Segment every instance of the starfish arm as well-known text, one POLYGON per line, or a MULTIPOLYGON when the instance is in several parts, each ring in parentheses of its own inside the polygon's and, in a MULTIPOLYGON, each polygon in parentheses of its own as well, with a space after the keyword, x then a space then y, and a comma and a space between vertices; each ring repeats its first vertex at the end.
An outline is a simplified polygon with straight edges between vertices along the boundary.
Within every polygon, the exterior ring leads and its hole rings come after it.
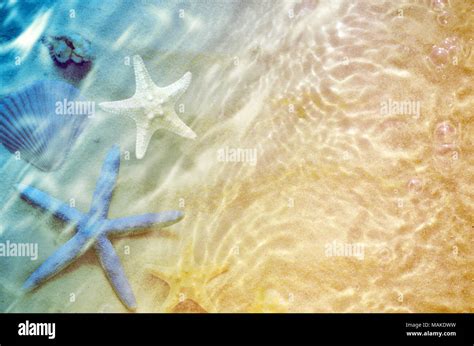
POLYGON ((127 279, 123 268, 113 246, 106 236, 102 236, 98 238, 95 246, 96 252, 109 280, 113 287, 118 297, 129 310, 135 310, 137 306, 135 297, 131 287, 127 279))
POLYGON ((141 106, 140 102, 135 98, 133 97, 128 99, 116 101, 108 102, 103 102, 99 104, 99 107, 103 110, 107 112, 122 115, 129 115, 132 110, 135 109, 142 107, 141 106))
POLYGON ((133 64, 136 82, 136 94, 148 93, 152 89, 155 87, 154 83, 151 78, 146 68, 142 58, 138 55, 133 56, 133 64))
POLYGON ((172 286, 171 286, 167 296, 165 300, 161 305, 160 308, 160 312, 163 312, 172 313, 174 309, 180 302, 180 292, 178 287, 172 286))
POLYGON ((210 313, 216 313, 217 311, 216 305, 211 301, 207 293, 205 292, 193 292, 193 294, 188 298, 196 303, 203 309, 207 312, 210 313))
POLYGON ((151 227, 156 227, 163 228, 178 222, 185 216, 181 211, 167 211, 153 214, 147 214, 136 216, 125 217, 107 221, 105 227, 107 233, 113 235, 126 235, 146 230, 151 227))
POLYGON ((139 122, 137 122, 137 127, 136 150, 136 155, 137 159, 142 159, 145 155, 147 148, 152 137, 156 129, 152 129, 149 127, 147 127, 139 122))
POLYGON ((191 139, 195 139, 197 137, 193 130, 186 125, 177 115, 174 111, 173 111, 168 114, 168 115, 164 120, 162 127, 174 133, 183 137, 191 139))
POLYGON ((176 100, 180 98, 184 93, 186 91, 190 84, 192 79, 192 73, 190 72, 186 72, 179 80, 168 86, 159 89, 161 91, 168 95, 171 99, 176 100))
POLYGON ((36 206, 37 206, 44 210, 51 212, 55 216, 64 221, 69 222, 78 223, 84 215, 81 212, 74 208, 69 207, 68 205, 50 196, 42 191, 30 186, 22 184, 17 184, 16 187, 20 194, 22 198, 36 206))
POLYGON ((107 155, 101 171, 99 179, 97 182, 89 214, 98 216, 104 218, 107 216, 113 191, 117 178, 120 166, 120 149, 118 145, 114 145, 109 151, 107 155))
POLYGON ((168 283, 171 287, 172 285, 176 278, 175 275, 175 269, 170 267, 157 266, 155 265, 149 264, 145 266, 146 271, 153 276, 168 283))
POLYGON ((39 268, 35 270, 22 286, 25 291, 30 291, 46 280, 55 275, 70 264, 84 253, 92 244, 90 239, 80 234, 77 234, 64 244, 42 263, 39 268))

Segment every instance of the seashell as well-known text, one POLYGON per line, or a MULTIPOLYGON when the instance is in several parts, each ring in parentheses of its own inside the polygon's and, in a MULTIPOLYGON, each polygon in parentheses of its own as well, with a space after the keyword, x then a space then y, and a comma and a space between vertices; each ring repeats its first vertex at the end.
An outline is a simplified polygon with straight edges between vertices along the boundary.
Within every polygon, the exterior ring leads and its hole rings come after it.
POLYGON ((40 41, 47 47, 53 60, 61 65, 69 63, 81 64, 84 63, 91 62, 93 58, 92 54, 91 43, 80 35, 74 33, 69 35, 53 36, 43 36, 40 41))
POLYGON ((53 36, 43 36, 40 41, 48 48, 50 55, 53 61, 63 77, 72 81, 78 81, 84 78, 90 70, 92 66, 92 61, 94 58, 92 52, 91 42, 75 32, 67 35, 53 36))
POLYGON ((83 99, 80 95, 79 90, 67 83, 58 81, 39 81, 18 92, 9 95, 0 100, 0 142, 11 152, 44 171, 50 171, 58 169, 63 163, 72 147, 87 123, 88 117, 92 116, 94 111, 94 104, 83 99))

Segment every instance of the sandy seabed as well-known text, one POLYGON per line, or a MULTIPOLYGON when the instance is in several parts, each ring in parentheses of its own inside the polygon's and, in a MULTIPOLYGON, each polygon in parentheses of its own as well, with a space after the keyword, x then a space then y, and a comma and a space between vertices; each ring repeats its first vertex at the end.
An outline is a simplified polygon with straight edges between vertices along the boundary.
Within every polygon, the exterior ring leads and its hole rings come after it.
MULTIPOLYGON (((134 94, 134 73, 126 58, 140 53, 156 85, 168 85, 190 70, 194 79, 182 99, 185 111, 179 115, 199 136, 193 141, 160 130, 153 136, 144 160, 135 160, 135 124, 128 118, 99 111, 60 170, 47 174, 13 158, 6 149, 1 148, 1 239, 39 242, 39 261, 17 258, 0 258, 0 309, 15 312, 125 312, 103 272, 92 250, 30 295, 18 295, 18 289, 31 272, 71 235, 60 222, 23 202, 13 190, 14 182, 29 183, 65 201, 74 198, 77 208, 87 211, 105 153, 114 142, 121 145, 124 158, 110 211, 111 218, 170 209, 184 210, 186 218, 169 228, 113 240, 138 301, 138 312, 474 312, 474 235, 473 68, 474 9, 470 0, 404 1, 304 0, 300 1, 170 1, 167 6, 152 1, 132 2, 115 7, 92 1, 89 5, 71 2, 38 9, 37 18, 43 18, 42 32, 76 31, 91 39, 96 48, 95 66, 79 86, 85 97, 97 102, 124 99, 134 94), (78 15, 74 20, 65 15, 73 7, 78 15)), ((44 49, 33 41, 20 70, 9 70, 4 95, 36 78, 61 79, 44 49)))

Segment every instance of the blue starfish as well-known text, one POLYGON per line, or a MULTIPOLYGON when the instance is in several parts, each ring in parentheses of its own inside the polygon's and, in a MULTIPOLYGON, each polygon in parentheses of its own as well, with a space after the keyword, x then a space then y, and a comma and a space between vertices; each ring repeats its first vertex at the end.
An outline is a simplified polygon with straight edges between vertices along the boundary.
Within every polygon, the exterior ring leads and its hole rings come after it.
POLYGON ((107 218, 110 203, 120 166, 120 148, 116 145, 109 150, 102 168, 101 174, 97 183, 90 210, 85 214, 33 187, 21 184, 16 185, 23 199, 45 210, 50 212, 58 218, 78 228, 76 234, 49 257, 26 281, 23 286, 24 290, 29 291, 35 288, 44 281, 53 276, 70 264, 93 246, 108 277, 118 296, 126 307, 131 310, 136 310, 136 301, 118 257, 108 237, 110 235, 125 235, 142 231, 152 226, 165 227, 180 221, 185 215, 179 211, 168 211, 155 214, 147 214, 120 218, 111 220, 107 218))

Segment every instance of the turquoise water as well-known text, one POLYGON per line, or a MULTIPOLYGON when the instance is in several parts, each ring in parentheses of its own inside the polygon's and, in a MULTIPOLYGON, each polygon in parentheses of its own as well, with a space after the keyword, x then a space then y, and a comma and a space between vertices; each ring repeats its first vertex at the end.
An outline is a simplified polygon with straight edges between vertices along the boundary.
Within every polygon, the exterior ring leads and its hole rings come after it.
MULTIPOLYGON (((44 50, 35 39, 44 34, 62 35, 75 32, 81 34, 92 42, 97 58, 97 68, 121 64, 124 57, 131 54, 138 54, 145 56, 159 52, 170 54, 179 52, 183 55, 194 54, 201 52, 212 52, 213 44, 222 39, 227 39, 222 28, 230 24, 239 6, 238 1, 206 1, 202 2, 186 1, 155 1, 143 0, 114 2, 90 1, 86 3, 79 1, 3 1, 0 10, 1 29, 0 44, 0 69, 2 77, 2 93, 16 89, 16 83, 25 84, 26 80, 38 78, 55 77, 44 58, 44 50), (21 58, 21 69, 15 64, 15 58, 21 58), (21 38, 26 32, 31 33, 26 37, 21 38), (102 66, 101 61, 107 61, 102 66)), ((110 68, 100 74, 111 73, 110 68)))

